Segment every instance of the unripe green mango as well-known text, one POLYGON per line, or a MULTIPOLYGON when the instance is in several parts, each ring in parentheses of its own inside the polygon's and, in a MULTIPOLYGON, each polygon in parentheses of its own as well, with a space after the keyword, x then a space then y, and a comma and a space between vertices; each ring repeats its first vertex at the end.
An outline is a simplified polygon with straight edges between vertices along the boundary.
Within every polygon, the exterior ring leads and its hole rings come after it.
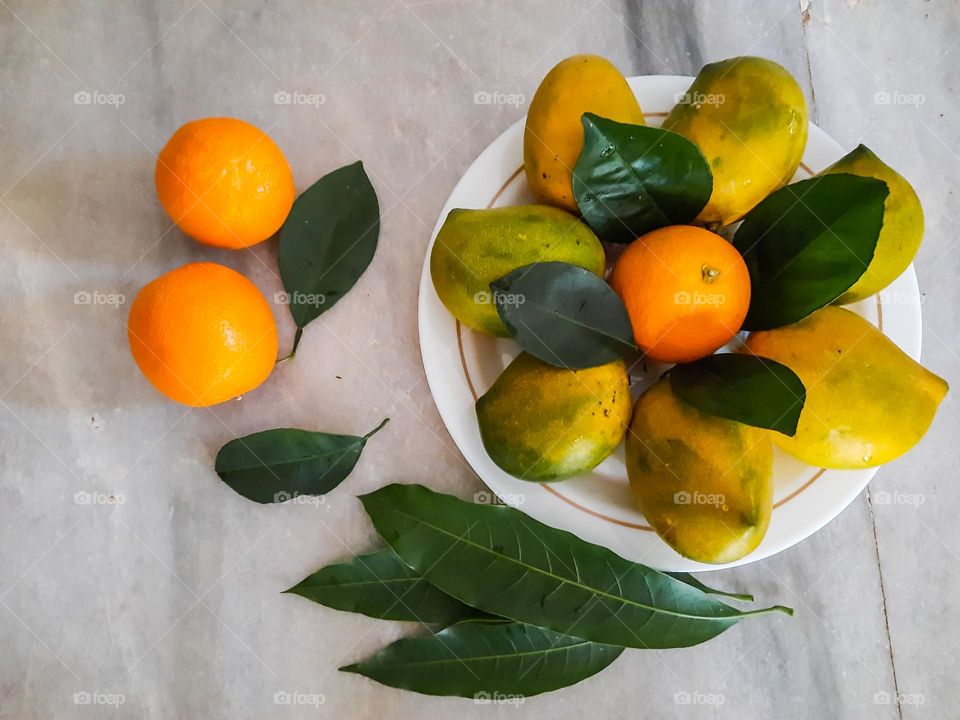
POLYGON ((869 297, 888 286, 910 265, 918 250, 924 233, 924 218, 920 200, 911 185, 898 173, 886 164, 870 150, 861 144, 822 173, 827 174, 846 173, 879 179, 887 183, 889 192, 884 203, 883 224, 872 261, 858 281, 836 300, 836 304, 847 304, 869 297))
POLYGON ((540 482, 564 479, 590 470, 611 454, 623 439, 629 417, 631 404, 626 366, 621 360, 593 368, 574 370, 553 367, 526 353, 520 353, 503 372, 487 392, 475 404, 482 442, 491 459, 504 471, 520 479, 540 482))
POLYGON ((450 212, 439 232, 431 253, 430 266, 432 281, 439 297, 447 309, 466 326, 491 335, 509 336, 497 312, 489 284, 518 268, 536 262, 558 261, 578 265, 602 277, 605 269, 605 255, 601 243, 590 229, 577 218, 559 209, 544 205, 526 205, 482 210, 455 209, 450 212))
POLYGON ((732 562, 745 556, 757 547, 766 533, 771 518, 773 493, 772 444, 767 431, 704 413, 678 399, 667 377, 660 380, 637 399, 626 441, 626 463, 631 489, 638 507, 659 536, 683 556, 703 563, 720 564, 732 562))
POLYGON ((645 125, 643 112, 626 79, 610 61, 594 55, 575 55, 560 62, 544 77, 531 102, 525 125, 524 142, 524 167, 529 187, 534 196, 542 202, 579 214, 572 186, 572 174, 583 147, 584 135, 582 117, 587 111, 616 122, 645 125))
POLYGON ((806 397, 795 437, 771 433, 775 444, 805 462, 814 466, 839 469, 854 469, 878 466, 903 455, 923 437, 948 389, 947 383, 912 359, 867 320, 845 308, 826 306, 796 323, 776 329, 750 333, 746 342, 747 351, 785 365, 796 373, 806 388, 806 397))
POLYGON ((663 128, 679 133, 696 144, 709 164, 713 175, 713 190, 709 201, 697 218, 699 222, 725 225, 738 220, 770 193, 789 182, 799 166, 806 146, 808 127, 807 109, 803 91, 789 72, 775 62, 760 57, 736 57, 704 66, 686 93, 664 121, 663 128))

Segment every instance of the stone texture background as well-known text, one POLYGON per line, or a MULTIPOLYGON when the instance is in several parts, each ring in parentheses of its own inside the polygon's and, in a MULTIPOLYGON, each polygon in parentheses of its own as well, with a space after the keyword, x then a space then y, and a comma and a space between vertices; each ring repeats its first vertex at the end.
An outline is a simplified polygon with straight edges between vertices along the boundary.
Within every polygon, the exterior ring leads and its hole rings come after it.
MULTIPOLYGON (((868 491, 815 537, 767 561, 725 573, 725 584, 796 606, 797 616, 744 623, 715 641, 683 652, 626 652, 613 667, 576 687, 513 706, 487 706, 396 691, 336 670, 410 630, 323 608, 278 592, 320 566, 376 542, 355 495, 395 480, 416 480, 467 497, 480 487, 444 430, 425 384, 417 343, 417 284, 429 233, 451 188, 472 159, 526 108, 474 104, 476 91, 532 94, 544 72, 566 55, 590 51, 608 56, 627 74, 694 74, 703 63, 739 54, 762 54, 788 66, 808 92, 814 120, 847 148, 864 141, 913 182, 926 207, 927 236, 916 263, 924 299, 924 362, 956 386, 960 258, 953 215, 960 172, 960 106, 956 90, 960 9, 953 0, 810 0, 636 1, 191 0, 94 3, 0 0, 0 227, 6 271, 0 275, 0 519, 0 718, 366 718, 577 717, 944 718, 956 715, 958 624, 954 621, 960 542, 956 398, 948 397, 929 436, 909 456, 882 469, 868 491), (274 240, 245 253, 202 249, 173 228, 154 197, 154 157, 169 135, 186 120, 211 115, 238 115, 268 131, 290 158, 299 189, 337 166, 362 158, 381 198, 383 221, 379 253, 351 295, 307 330, 298 357, 241 402, 194 411, 163 401, 139 375, 127 351, 124 319, 135 291, 158 274, 191 260, 212 259, 247 273, 269 298, 280 289, 274 240), (320 506, 259 507, 236 496, 211 471, 215 451, 230 438, 280 424, 363 433, 387 415, 392 418, 346 485, 320 506), (323 105, 277 105, 275 92, 322 93, 323 105), (119 708, 76 704, 76 692, 123 695, 119 708), (320 706, 276 706, 277 692, 323 695, 320 706), (76 304, 75 293, 120 294, 126 304, 76 304), (123 104, 78 104, 82 91, 124 96, 123 104), (76 504, 76 493, 115 495, 122 504, 76 504), (914 493, 914 504, 876 502, 879 493, 914 493)), ((293 327, 280 306, 281 346, 290 345, 293 327)))

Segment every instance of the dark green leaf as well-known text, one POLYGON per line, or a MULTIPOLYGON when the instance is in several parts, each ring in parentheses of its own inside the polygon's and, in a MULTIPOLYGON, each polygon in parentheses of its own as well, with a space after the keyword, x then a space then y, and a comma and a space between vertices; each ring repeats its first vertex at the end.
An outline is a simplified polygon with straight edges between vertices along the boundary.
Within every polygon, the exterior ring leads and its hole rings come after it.
POLYGON ((232 440, 222 447, 216 458, 215 469, 220 478, 241 495, 260 503, 284 502, 300 495, 321 495, 335 488, 352 471, 368 439, 385 425, 388 420, 384 420, 378 427, 362 437, 286 428, 268 430, 232 440))
POLYGON ((734 593, 718 590, 707 586, 689 573, 683 572, 667 572, 666 574, 686 584, 696 588, 707 594, 722 596, 738 600, 750 602, 754 600, 753 595, 747 594, 734 593))
POLYGON ((468 622, 454 625, 431 637, 399 640, 366 660, 339 669, 363 675, 385 685, 431 695, 443 695, 473 698, 479 702, 520 703, 524 698, 572 685, 603 670, 621 654, 623 647, 594 643, 523 623, 468 622))
POLYGON ((440 591, 415 573, 388 548, 370 554, 358 556, 347 562, 327 566, 312 574, 286 592, 296 594, 315 602, 335 609, 359 613, 375 618, 437 624, 446 624, 481 613, 440 591))
POLYGON ((379 207, 376 194, 360 161, 338 169, 323 177, 298 197, 280 232, 279 267, 291 312, 299 331, 311 321, 330 308, 353 287, 373 258, 377 246, 380 224, 379 207))
POLYGON ((573 188, 575 199, 586 223, 603 240, 620 243, 632 242, 638 236, 667 225, 682 224, 693 220, 706 204, 712 192, 712 175, 708 164, 694 143, 676 133, 663 129, 619 123, 587 113, 582 116, 584 144, 573 174, 573 188))
POLYGON ((884 202, 888 192, 887 184, 880 180, 846 174, 837 174, 816 177, 789 185, 770 195, 748 213, 735 235, 734 244, 743 256, 751 277, 751 302, 743 328, 750 330, 772 329, 798 321, 836 299, 858 280, 872 260, 883 221, 884 202))
POLYGON ((418 485, 392 485, 360 497, 378 532, 406 563, 437 587, 465 603, 486 612, 597 642, 644 648, 687 647, 711 639, 745 617, 774 611, 793 612, 780 607, 740 612, 696 588, 650 568, 627 561, 603 547, 582 541, 573 534, 543 525, 513 508, 472 504, 418 485))
POLYGON ((706 413, 756 427, 773 430, 791 436, 795 435, 800 415, 805 402, 805 388, 799 377, 788 367, 775 361, 753 355, 734 353, 726 353, 709 356, 688 364, 677 365, 669 373, 672 390, 685 402, 706 413))
POLYGON ((630 320, 622 301, 603 279, 583 268, 562 262, 542 262, 524 266, 491 283, 498 314, 520 347, 550 365, 575 369, 587 368, 612 362, 627 352, 635 351, 630 320))

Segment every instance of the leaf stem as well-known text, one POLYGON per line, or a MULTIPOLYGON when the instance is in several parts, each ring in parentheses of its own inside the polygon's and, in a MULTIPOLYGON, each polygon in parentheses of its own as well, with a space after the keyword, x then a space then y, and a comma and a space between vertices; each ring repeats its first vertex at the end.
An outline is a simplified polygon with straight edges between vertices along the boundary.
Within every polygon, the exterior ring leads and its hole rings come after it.
POLYGON ((280 359, 276 362, 275 367, 279 366, 293 359, 294 358, 302 336, 303 328, 299 326, 296 331, 292 349, 288 355, 280 359))
POLYGON ((362 437, 364 440, 368 439, 379 431, 389 422, 390 418, 385 418, 379 425, 362 437))
POLYGON ((773 612, 777 612, 785 614, 789 616, 794 616, 794 609, 790 607, 780 605, 770 606, 770 607, 753 610, 745 611, 741 613, 740 617, 768 614, 773 612))

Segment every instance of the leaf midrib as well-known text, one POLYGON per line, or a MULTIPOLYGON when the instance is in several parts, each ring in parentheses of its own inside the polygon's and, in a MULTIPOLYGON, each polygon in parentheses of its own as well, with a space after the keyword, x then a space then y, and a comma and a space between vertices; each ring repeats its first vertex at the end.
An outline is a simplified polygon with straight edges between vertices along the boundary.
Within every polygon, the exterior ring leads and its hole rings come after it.
MULTIPOLYGON (((817 228, 804 245, 791 255, 787 261, 782 264, 780 271, 763 283, 764 288, 776 280, 778 276, 793 264, 801 254, 828 234, 836 237, 844 248, 859 261, 859 257, 832 227, 836 224, 844 220, 852 213, 861 212, 864 205, 873 202, 873 198, 860 196, 851 205, 846 205, 827 222, 822 219, 819 213, 814 212, 804 200, 812 190, 812 188, 802 195, 797 195, 795 190, 791 191, 795 202, 786 213, 781 214, 766 230, 762 236, 758 237, 751 248, 745 251, 745 255, 750 253, 753 248, 758 246, 799 204, 817 223, 817 228)), ((822 180, 822 178, 811 178, 810 181, 817 180, 822 180)))
POLYGON ((263 468, 281 468, 291 465, 301 464, 328 456, 336 455, 339 452, 343 458, 355 445, 361 445, 366 442, 364 438, 357 438, 364 443, 356 442, 352 442, 348 444, 342 449, 340 448, 321 453, 312 454, 305 457, 268 463, 263 461, 253 465, 237 465, 221 470, 223 472, 234 472, 252 470, 263 468))
MULTIPOLYGON (((614 155, 622 162, 650 202, 666 223, 670 223, 670 219, 666 214, 633 167, 629 160, 623 155, 612 138, 592 120, 590 120, 602 138, 608 142, 613 149, 614 155)), ((649 145, 641 157, 642 158, 651 150, 649 145)), ((646 128, 657 132, 658 128, 650 128, 649 126, 646 128)))
POLYGON ((433 525, 418 517, 391 507, 390 510, 413 520, 430 529, 453 538, 457 541, 470 545, 484 552, 504 559, 509 562, 546 577, 553 578, 559 582, 585 590, 600 596, 653 612, 671 616, 713 622, 735 621, 750 614, 755 614, 760 611, 739 612, 717 601, 710 600, 720 606, 734 610, 735 615, 715 617, 711 616, 694 615, 648 605, 624 597, 611 594, 571 580, 528 564, 505 555, 441 528, 433 525))
POLYGON ((342 583, 317 585, 303 585, 302 589, 306 590, 315 589, 337 589, 345 587, 349 587, 365 585, 379 585, 408 583, 413 584, 420 582, 427 582, 423 578, 416 577, 412 578, 390 578, 361 581, 354 581, 342 583))
MULTIPOLYGON (((473 656, 466 658, 443 658, 426 661, 379 663, 369 665, 368 667, 384 668, 389 667, 404 667, 443 664, 479 662, 536 655, 543 655, 553 652, 564 652, 590 645, 598 645, 603 646, 609 644, 585 640, 573 644, 560 647, 553 646, 544 650, 532 650, 515 653, 481 656, 473 656)), ((362 662, 353 667, 363 667, 362 662)))

